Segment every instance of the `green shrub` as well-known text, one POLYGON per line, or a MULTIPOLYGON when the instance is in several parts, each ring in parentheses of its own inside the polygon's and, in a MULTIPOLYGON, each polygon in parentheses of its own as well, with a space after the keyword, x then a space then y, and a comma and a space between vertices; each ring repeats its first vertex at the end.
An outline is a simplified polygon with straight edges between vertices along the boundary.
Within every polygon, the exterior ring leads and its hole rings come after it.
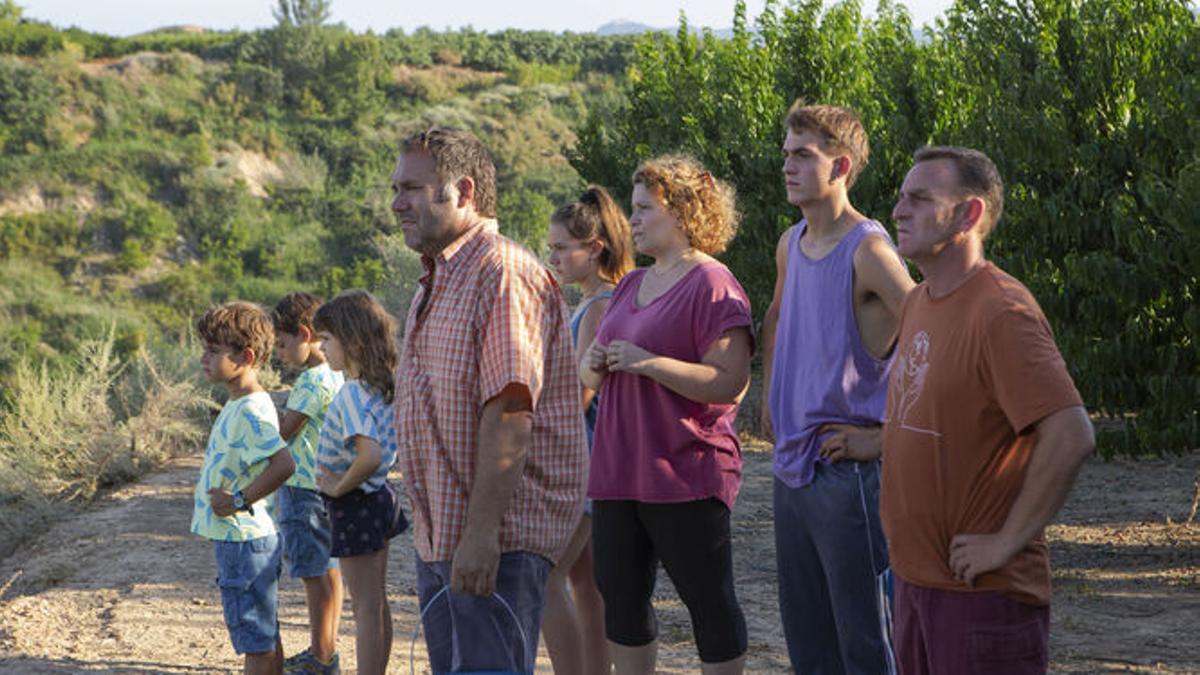
POLYGON ((142 289, 146 298, 158 304, 162 313, 171 318, 166 322, 173 325, 179 325, 183 319, 194 314, 198 315, 214 301, 216 278, 211 268, 195 264, 190 264, 168 272, 142 289))
POLYGON ((505 235, 523 244, 535 252, 543 251, 550 218, 557 205, 541 193, 526 189, 510 189, 498 192, 498 220, 505 235))
POLYGON ((143 245, 135 239, 126 239, 121 245, 120 252, 116 259, 116 265, 118 269, 124 272, 132 272, 141 270, 147 267, 151 261, 150 257, 143 249, 143 245))
POLYGON ((134 204, 118 202, 109 210, 105 219, 106 235, 119 252, 129 250, 132 244, 144 255, 153 255, 175 241, 177 234, 177 225, 171 212, 157 202, 150 201, 142 204, 134 204))
POLYGON ((530 87, 542 84, 564 84, 575 80, 580 75, 580 66, 576 64, 550 64, 515 61, 509 70, 509 80, 516 85, 524 87, 530 87))
POLYGON ((84 228, 76 214, 69 211, 46 211, 38 213, 0 216, 0 257, 54 261, 62 252, 76 250, 81 247, 84 228))
POLYGON ((226 82, 233 85, 244 109, 250 114, 263 114, 282 103, 284 91, 284 81, 282 72, 257 64, 238 62, 230 65, 217 82, 226 82))
POLYGON ((21 153, 36 149, 46 141, 46 126, 49 116, 58 109, 59 87, 36 68, 10 56, 0 56, 0 148, 7 152, 21 153))
POLYGON ((386 270, 383 262, 375 258, 357 260, 348 268, 337 266, 332 266, 325 269, 322 275, 319 289, 322 296, 327 298, 331 297, 344 290, 352 288, 364 288, 370 290, 376 290, 383 282, 386 276, 386 270))

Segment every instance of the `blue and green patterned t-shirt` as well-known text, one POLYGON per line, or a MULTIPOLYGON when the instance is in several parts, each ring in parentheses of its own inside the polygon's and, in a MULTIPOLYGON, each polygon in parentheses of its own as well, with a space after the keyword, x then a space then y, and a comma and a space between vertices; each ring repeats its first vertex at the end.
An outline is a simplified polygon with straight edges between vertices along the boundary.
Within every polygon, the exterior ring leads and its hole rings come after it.
POLYGON ((343 383, 342 373, 332 370, 326 362, 303 371, 297 378, 285 406, 289 410, 303 414, 308 418, 300 432, 293 436, 287 444, 297 469, 285 485, 312 490, 318 490, 315 480, 317 447, 328 407, 343 383))
POLYGON ((213 511, 208 493, 209 489, 220 488, 232 492, 245 489, 263 472, 270 457, 288 446, 279 435, 277 412, 267 392, 256 392, 227 402, 215 422, 206 447, 203 467, 195 489, 191 531, 200 536, 219 541, 246 541, 274 534, 276 530, 265 503, 256 504, 253 513, 244 510, 227 517, 217 516, 213 511))

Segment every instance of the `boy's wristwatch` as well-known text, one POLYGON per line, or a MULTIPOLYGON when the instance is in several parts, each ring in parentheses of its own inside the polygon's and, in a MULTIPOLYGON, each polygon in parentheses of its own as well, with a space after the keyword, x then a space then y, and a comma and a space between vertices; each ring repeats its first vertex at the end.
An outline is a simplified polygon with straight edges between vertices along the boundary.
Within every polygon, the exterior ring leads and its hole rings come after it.
POLYGON ((235 508, 235 511, 248 510, 246 501, 241 490, 237 490, 232 494, 233 504, 235 508))

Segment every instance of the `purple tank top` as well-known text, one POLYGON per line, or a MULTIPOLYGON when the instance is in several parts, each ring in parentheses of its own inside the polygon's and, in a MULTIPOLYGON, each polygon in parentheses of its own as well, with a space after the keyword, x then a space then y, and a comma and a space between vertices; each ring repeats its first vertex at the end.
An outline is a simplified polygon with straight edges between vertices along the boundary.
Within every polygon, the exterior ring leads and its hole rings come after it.
POLYGON ((888 376, 892 359, 879 360, 865 349, 858 331, 853 305, 854 255, 864 237, 877 234, 892 242, 885 229, 877 221, 861 221, 825 256, 814 261, 804 254, 799 245, 808 225, 803 220, 789 240, 786 276, 775 339, 773 365, 768 402, 775 436, 774 475, 791 488, 803 487, 812 481, 822 436, 817 430, 825 423, 879 424, 884 417, 888 376))

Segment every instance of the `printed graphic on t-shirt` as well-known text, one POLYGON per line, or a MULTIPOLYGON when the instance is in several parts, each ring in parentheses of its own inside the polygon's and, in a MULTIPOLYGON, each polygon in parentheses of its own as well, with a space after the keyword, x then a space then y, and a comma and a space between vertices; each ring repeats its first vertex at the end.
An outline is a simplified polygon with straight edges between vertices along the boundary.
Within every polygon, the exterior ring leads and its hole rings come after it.
POLYGON ((919 331, 914 334, 910 345, 898 355, 891 384, 894 393, 889 399, 888 421, 896 421, 902 429, 941 437, 941 432, 913 425, 910 414, 923 392, 930 368, 929 356, 931 344, 930 335, 925 331, 919 331))
POLYGON ((231 493, 244 489, 261 475, 273 454, 288 447, 279 435, 277 413, 269 395, 260 391, 227 402, 215 422, 206 447, 203 466, 194 493, 194 505, 191 532, 215 541, 246 541, 276 533, 275 526, 269 512, 269 498, 251 510, 238 511, 231 516, 217 516, 212 507, 209 489, 219 488, 231 493))
POLYGON ((316 491, 316 456, 321 431, 328 407, 344 381, 341 373, 332 370, 326 362, 301 372, 297 378, 286 404, 287 409, 303 414, 307 419, 300 431, 288 443, 296 469, 285 485, 316 491))

